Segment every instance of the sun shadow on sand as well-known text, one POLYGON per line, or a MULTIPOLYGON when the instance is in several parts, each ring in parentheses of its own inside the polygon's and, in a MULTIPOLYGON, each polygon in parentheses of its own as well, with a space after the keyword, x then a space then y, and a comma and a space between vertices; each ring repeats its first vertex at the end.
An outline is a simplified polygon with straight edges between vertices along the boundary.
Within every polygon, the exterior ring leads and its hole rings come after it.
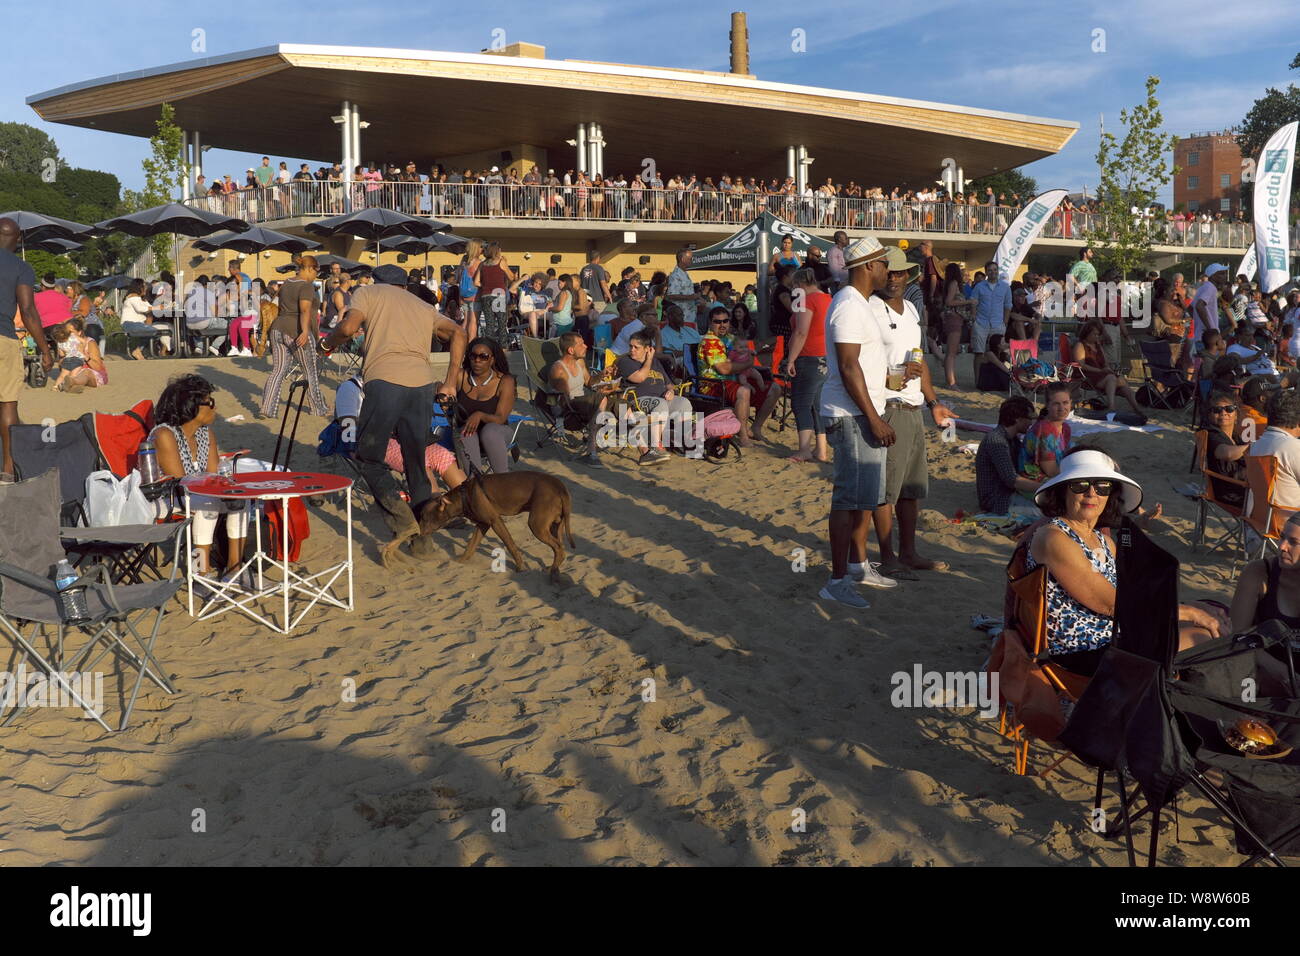
POLYGON ((319 731, 308 739, 289 740, 271 732, 250 738, 214 738, 203 742, 152 776, 158 778, 82 828, 65 834, 68 861, 98 865, 369 865, 580 864, 588 861, 580 840, 561 827, 553 808, 539 802, 526 784, 505 779, 479 761, 429 738, 405 761, 351 755, 347 746, 323 743, 319 731))

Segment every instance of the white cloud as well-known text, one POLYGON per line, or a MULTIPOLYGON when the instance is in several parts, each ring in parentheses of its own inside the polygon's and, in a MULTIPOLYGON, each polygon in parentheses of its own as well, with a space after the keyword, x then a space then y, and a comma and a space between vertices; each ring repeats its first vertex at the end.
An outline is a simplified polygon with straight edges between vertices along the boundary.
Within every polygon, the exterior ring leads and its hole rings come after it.
MULTIPOLYGON (((1139 3, 1118 4, 1111 0, 1093 0, 1090 10, 1078 10, 1072 18, 1074 22, 1107 29, 1108 46, 1114 51, 1128 51, 1162 60, 1174 56, 1208 58, 1248 50, 1254 56, 1272 40, 1297 34, 1297 6, 1294 0, 1250 0, 1244 3, 1233 3, 1220 0, 1143 0, 1139 3)), ((1283 66, 1290 61, 1293 51, 1279 56, 1283 66)))

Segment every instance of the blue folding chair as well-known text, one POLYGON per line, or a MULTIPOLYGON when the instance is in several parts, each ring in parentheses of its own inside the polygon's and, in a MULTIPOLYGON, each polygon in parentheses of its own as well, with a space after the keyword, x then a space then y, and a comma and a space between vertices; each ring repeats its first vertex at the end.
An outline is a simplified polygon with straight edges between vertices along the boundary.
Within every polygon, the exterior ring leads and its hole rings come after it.
POLYGON ((612 347, 614 337, 612 331, 612 326, 608 323, 595 326, 593 330, 593 347, 591 351, 591 359, 590 366, 593 371, 602 371, 605 366, 605 356, 606 350, 612 347))

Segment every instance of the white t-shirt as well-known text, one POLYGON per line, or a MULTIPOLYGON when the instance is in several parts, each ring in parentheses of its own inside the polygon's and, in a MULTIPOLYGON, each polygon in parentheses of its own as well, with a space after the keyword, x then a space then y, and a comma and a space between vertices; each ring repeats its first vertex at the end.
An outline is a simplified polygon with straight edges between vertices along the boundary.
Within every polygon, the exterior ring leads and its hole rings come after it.
POLYGON ((646 327, 641 319, 635 319, 622 329, 610 348, 619 358, 630 353, 630 339, 632 335, 646 327))
MULTIPOLYGON (((915 306, 908 300, 903 301, 904 310, 902 316, 897 313, 882 299, 875 297, 885 305, 887 320, 882 330, 887 365, 900 365, 906 362, 908 351, 921 347, 921 326, 915 306), (891 330, 890 323, 897 327, 891 330)), ((924 403, 920 377, 908 381, 901 392, 888 391, 888 397, 900 399, 909 405, 919 406, 924 403)))
POLYGON ((859 361, 869 394, 877 414, 884 414, 886 399, 892 395, 885 387, 887 365, 882 328, 888 329, 889 319, 884 313, 887 308, 883 301, 875 297, 869 302, 850 284, 835 294, 827 313, 825 338, 828 361, 828 374, 822 391, 821 414, 826 417, 856 416, 865 414, 848 394, 840 376, 835 348, 836 343, 860 344, 859 361))
POLYGON ((152 316, 149 304, 140 295, 131 295, 123 302, 121 316, 123 322, 134 322, 150 324, 152 316))
MULTIPOLYGON (((1278 460, 1273 495, 1273 504, 1281 511, 1290 512, 1300 510, 1300 440, 1275 427, 1268 427, 1260 437, 1251 445, 1248 454, 1254 456, 1272 455, 1278 460)), ((1247 512, 1254 506, 1249 495, 1247 501, 1247 512)))
MULTIPOLYGON (((1252 375, 1277 375, 1277 370, 1268 355, 1263 355, 1256 360, 1244 366, 1245 370, 1252 375)), ((1236 356, 1244 360, 1255 355, 1258 350, 1234 343, 1227 348, 1227 354, 1236 356)))
POLYGON ((363 400, 363 394, 362 381, 359 376, 352 376, 341 384, 336 391, 334 415, 335 419, 351 418, 355 419, 359 417, 363 400))

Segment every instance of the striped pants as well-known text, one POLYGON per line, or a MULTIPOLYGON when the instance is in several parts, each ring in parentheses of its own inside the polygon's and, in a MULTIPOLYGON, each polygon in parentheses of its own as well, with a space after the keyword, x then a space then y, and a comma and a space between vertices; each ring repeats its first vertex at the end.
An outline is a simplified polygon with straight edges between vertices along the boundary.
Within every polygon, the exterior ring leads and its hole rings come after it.
POLYGON ((331 411, 320 390, 317 367, 317 359, 313 341, 302 347, 295 345, 295 338, 273 329, 269 334, 272 351, 273 366, 265 385, 260 408, 262 415, 273 418, 278 415, 281 393, 285 380, 296 365, 302 368, 308 385, 308 398, 312 414, 330 418, 331 411))

